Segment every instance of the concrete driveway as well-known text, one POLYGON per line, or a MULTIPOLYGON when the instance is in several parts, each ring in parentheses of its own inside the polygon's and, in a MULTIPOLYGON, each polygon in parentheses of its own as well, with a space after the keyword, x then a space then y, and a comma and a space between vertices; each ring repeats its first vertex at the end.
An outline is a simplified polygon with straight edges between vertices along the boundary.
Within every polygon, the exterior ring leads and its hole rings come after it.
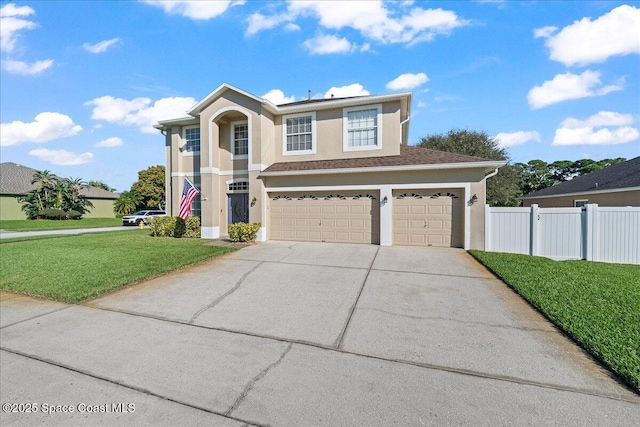
POLYGON ((624 387, 465 252, 457 249, 417 248, 283 242, 267 242, 74 306, 3 293, 0 311, 1 403, 36 403, 38 413, 0 413, 1 425, 72 424, 130 425, 423 425, 476 424, 636 425, 640 416, 640 397, 624 387), (74 413, 42 414, 43 404, 73 406, 74 413))

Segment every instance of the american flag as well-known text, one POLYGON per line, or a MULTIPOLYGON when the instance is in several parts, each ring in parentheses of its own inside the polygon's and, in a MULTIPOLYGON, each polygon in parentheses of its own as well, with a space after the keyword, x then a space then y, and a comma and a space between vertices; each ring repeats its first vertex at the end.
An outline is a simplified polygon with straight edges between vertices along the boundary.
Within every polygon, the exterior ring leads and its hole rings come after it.
POLYGON ((186 177, 184 183, 184 187, 180 203, 179 211, 179 215, 182 219, 186 220, 191 212, 191 204, 196 197, 200 193, 186 177))

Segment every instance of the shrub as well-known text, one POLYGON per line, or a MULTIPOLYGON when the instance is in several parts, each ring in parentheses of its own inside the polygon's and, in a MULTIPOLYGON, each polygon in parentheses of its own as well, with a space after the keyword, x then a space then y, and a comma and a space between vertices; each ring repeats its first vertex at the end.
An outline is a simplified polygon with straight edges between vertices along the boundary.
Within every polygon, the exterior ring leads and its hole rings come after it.
POLYGON ((71 210, 67 212, 67 218, 72 220, 76 220, 81 219, 82 215, 83 214, 79 212, 74 210, 71 210))
POLYGON ((154 237, 173 237, 180 238, 185 234, 186 228, 185 221, 179 217, 156 217, 149 220, 148 224, 154 237))
POLYGON ((261 223, 246 223, 238 222, 240 223, 229 224, 228 227, 229 237, 232 242, 241 242, 252 241, 256 239, 257 233, 261 227, 261 223))
POLYGON ((60 220, 64 220, 68 219, 66 211, 59 209, 48 208, 50 209, 45 209, 38 212, 37 216, 39 219, 60 220))
POLYGON ((185 222, 186 227, 186 231, 183 237, 190 238, 201 238, 201 228, 200 217, 194 216, 188 218, 185 222))

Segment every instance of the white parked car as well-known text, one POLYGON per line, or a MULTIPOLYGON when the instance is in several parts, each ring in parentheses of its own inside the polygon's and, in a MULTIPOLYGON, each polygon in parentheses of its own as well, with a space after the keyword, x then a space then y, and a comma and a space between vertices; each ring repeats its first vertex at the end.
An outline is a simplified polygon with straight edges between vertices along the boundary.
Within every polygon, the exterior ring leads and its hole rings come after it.
POLYGON ((166 212, 163 210, 143 210, 137 212, 132 215, 122 217, 123 226, 132 225, 138 225, 144 222, 146 224, 149 219, 156 217, 166 216, 166 212))

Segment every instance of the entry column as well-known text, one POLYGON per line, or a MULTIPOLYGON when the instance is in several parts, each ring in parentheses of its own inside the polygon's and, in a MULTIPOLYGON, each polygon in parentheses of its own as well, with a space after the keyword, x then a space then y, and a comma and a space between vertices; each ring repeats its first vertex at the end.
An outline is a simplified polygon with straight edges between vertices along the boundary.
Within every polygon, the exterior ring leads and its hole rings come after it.
POLYGON ((393 228, 393 203, 392 190, 391 186, 380 186, 380 246, 392 246, 393 228))

